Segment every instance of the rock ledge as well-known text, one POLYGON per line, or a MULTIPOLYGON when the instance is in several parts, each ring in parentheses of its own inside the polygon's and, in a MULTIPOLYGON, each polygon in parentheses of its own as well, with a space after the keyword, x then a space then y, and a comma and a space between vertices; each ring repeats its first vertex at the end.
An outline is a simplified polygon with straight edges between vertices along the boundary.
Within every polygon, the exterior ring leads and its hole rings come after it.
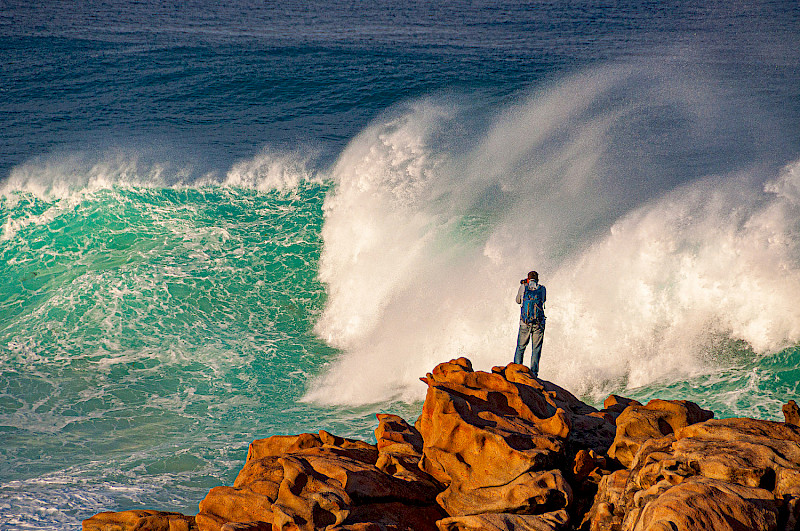
POLYGON ((800 531, 800 414, 794 400, 784 405, 785 423, 739 418, 718 420, 695 403, 679 400, 653 400, 646 404, 612 394, 599 412, 556 385, 533 377, 527 367, 513 363, 488 372, 474 371, 468 358, 461 358, 440 364, 422 380, 429 386, 422 413, 413 426, 396 415, 378 414, 375 445, 326 433, 271 437, 251 442, 245 464, 232 486, 214 487, 200 503, 197 516, 148 510, 99 513, 83 522, 84 531, 429 531, 594 531, 731 530, 800 531))

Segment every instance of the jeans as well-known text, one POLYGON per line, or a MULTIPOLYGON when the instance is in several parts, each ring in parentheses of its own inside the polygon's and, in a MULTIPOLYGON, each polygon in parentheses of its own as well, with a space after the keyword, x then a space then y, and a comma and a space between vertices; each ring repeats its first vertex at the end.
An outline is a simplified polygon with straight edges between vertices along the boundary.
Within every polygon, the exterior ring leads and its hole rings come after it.
POLYGON ((520 320, 520 324, 514 360, 514 363, 522 364, 524 352, 529 342, 531 342, 532 353, 531 354, 531 373, 537 378, 545 328, 545 322, 535 322, 529 325, 520 320))

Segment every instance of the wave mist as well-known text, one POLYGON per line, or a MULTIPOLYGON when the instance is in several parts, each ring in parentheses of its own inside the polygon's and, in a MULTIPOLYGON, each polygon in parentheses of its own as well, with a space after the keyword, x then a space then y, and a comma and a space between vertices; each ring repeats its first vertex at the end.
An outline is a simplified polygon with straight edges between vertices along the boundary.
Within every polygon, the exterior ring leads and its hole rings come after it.
POLYGON ((581 394, 601 397, 609 391, 702 373, 732 361, 721 352, 764 353, 800 342, 800 311, 793 302, 800 294, 800 164, 786 157, 780 132, 743 90, 734 93, 704 75, 646 64, 598 68, 569 78, 496 110, 487 110, 478 102, 442 98, 413 102, 382 117, 353 140, 332 169, 333 189, 326 198, 320 278, 328 287, 328 302, 317 324, 318 335, 343 352, 310 386, 306 400, 352 404, 421 398, 424 387, 417 379, 440 361, 465 354, 481 370, 512 361, 519 311, 514 299, 520 277, 536 268, 548 289, 548 320, 540 374, 581 394))

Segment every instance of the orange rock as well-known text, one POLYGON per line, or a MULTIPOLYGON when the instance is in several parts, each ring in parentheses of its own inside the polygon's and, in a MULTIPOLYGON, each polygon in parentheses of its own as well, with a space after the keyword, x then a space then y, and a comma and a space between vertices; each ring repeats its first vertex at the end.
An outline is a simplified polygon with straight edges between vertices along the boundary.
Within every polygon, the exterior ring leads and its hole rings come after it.
POLYGON ((357 503, 370 503, 374 501, 391 499, 414 503, 421 503, 432 502, 427 489, 418 485, 413 481, 408 481, 386 473, 370 463, 353 458, 353 451, 333 447, 298 453, 291 456, 302 460, 304 464, 312 469, 314 474, 334 479, 357 503))
POLYGON ((447 380, 451 379, 453 374, 457 375, 465 373, 470 373, 474 371, 470 360, 464 357, 460 357, 449 362, 439 364, 435 366, 432 372, 427 375, 428 378, 434 377, 443 380, 447 380))
POLYGON ((397 415, 385 414, 376 414, 379 424, 375 431, 375 436, 377 443, 377 447, 379 451, 389 446, 394 446, 393 451, 398 452, 413 453, 421 455, 423 444, 422 437, 418 430, 409 424, 403 419, 397 415), (409 448, 401 450, 400 446, 406 446, 409 448))
POLYGON ((649 439, 663 437, 689 425, 707 420, 713 417, 713 412, 702 409, 694 403, 686 401, 671 401, 654 399, 650 401, 646 406, 630 405, 617 417, 616 422, 617 429, 613 444, 609 447, 608 455, 616 459, 624 466, 629 467, 633 460, 640 446, 649 439))
POLYGON ((596 455, 591 451, 585 449, 581 449, 577 453, 574 460, 572 471, 573 476, 579 481, 588 477, 591 472, 596 469, 598 464, 596 455))
POLYGON ((800 426, 800 409, 794 400, 790 400, 788 403, 783 405, 782 410, 784 414, 786 424, 791 424, 796 426, 800 426))
POLYGON ((271 522, 273 518, 272 507, 274 500, 268 497, 254 492, 246 487, 231 487, 222 486, 212 488, 205 498, 200 503, 197 518, 197 524, 199 531, 218 531, 226 522, 247 522, 258 521, 271 522))
POLYGON ((454 483, 437 497, 440 506, 450 515, 472 515, 482 513, 505 513, 510 507, 521 513, 538 513, 549 508, 560 509, 568 506, 572 500, 572 489, 559 469, 541 472, 528 471, 515 478, 510 482, 503 485, 474 488, 459 482, 454 483))
POLYGON ((779 514, 777 503, 769 491, 762 489, 742 486, 702 477, 694 477, 669 489, 651 502, 647 503, 641 511, 632 511, 625 519, 623 529, 634 531, 680 530, 685 531, 729 531, 752 530, 769 531, 776 530, 779 514))
POLYGON ((308 456, 301 456, 294 454, 279 459, 284 469, 284 477, 280 487, 278 496, 271 508, 274 515, 272 522, 274 531, 311 531, 341 524, 349 514, 352 501, 339 480, 318 472, 308 461, 308 456))
POLYGON ((502 513, 494 513, 466 516, 451 517, 436 522, 440 531, 556 531, 566 528, 569 522, 569 518, 565 509, 553 512, 534 515, 526 515, 502 513))
POLYGON ((569 429, 564 412, 554 412, 552 418, 540 419, 529 412, 520 413, 510 407, 495 408, 493 402, 499 402, 503 394, 485 386, 469 386, 437 381, 429 387, 422 413, 416 424, 425 442, 423 451, 425 464, 422 468, 447 485, 453 477, 464 477, 457 463, 469 464, 468 468, 477 475, 487 475, 492 482, 494 474, 499 474, 501 479, 506 479, 510 473, 515 477, 533 466, 539 469, 552 464, 557 456, 563 452, 563 440, 569 429), (455 461, 452 465, 457 468, 451 473, 447 466, 447 461, 455 461), (502 462, 505 472, 495 465, 502 462))
POLYGON ((446 516, 438 506, 416 506, 395 502, 362 505, 353 507, 350 516, 344 524, 330 529, 329 531, 437 531, 436 522, 446 516))
POLYGON ((306 433, 298 435, 286 436, 275 436, 253 441, 249 447, 247 459, 258 459, 266 457, 276 457, 306 449, 319 447, 325 444, 337 446, 341 448, 371 450, 377 455, 377 448, 365 442, 336 436, 323 430, 316 434, 306 433))
POLYGON ((713 420, 713 414, 688 401, 652 400, 646 405, 612 394, 599 412, 554 384, 533 377, 526 366, 513 364, 489 372, 475 371, 466 357, 438 365, 423 379, 429 388, 421 415, 413 427, 397 415, 377 414, 376 445, 326 433, 271 437, 251 442, 247 459, 232 487, 214 487, 201 503, 197 517, 154 511, 103 512, 84 521, 85 531, 309 531, 323 529, 330 531, 560 531, 570 527, 570 514, 582 531, 677 531, 749 529, 791 531, 800 530, 800 432, 798 407, 791 401, 784 408, 786 422, 733 419, 713 420), (627 468, 613 472, 620 462, 627 468))
POLYGON ((246 487, 258 494, 266 496, 273 500, 276 499, 280 484, 283 479, 283 468, 277 457, 266 457, 257 459, 248 459, 235 480, 233 486, 239 488, 246 487))
POLYGON ((359 440, 346 438, 334 435, 324 430, 318 432, 320 440, 323 444, 337 447, 342 449, 356 451, 363 453, 363 458, 369 462, 374 462, 377 456, 377 450, 376 446, 359 440))
POLYGON ((418 490, 420 499, 429 501, 434 500, 443 487, 428 474, 419 468, 423 443, 420 433, 399 416, 378 413, 379 425, 375 432, 379 454, 378 460, 375 464, 376 468, 388 475, 408 483, 418 490))
MULTIPOLYGON (((380 454, 375 445, 340 437, 322 431, 317 435, 279 436, 252 442, 246 463, 236 479, 233 487, 216 487, 201 503, 197 521, 200 531, 220 531, 224 526, 244 528, 269 524, 276 530, 309 530, 338 527, 363 523, 352 519, 365 511, 361 506, 388 503, 412 504, 422 507, 433 505, 441 487, 417 467, 421 454, 414 454, 413 445, 402 442, 387 445, 380 454), (406 451, 392 453, 399 448, 406 451)), ((386 417, 383 431, 387 439, 406 440, 389 434, 400 431, 413 434, 414 430, 403 419, 386 417)), ((431 529, 441 514, 437 508, 436 517, 429 521, 431 529)))
POLYGON ((566 390, 550 382, 534 377, 527 366, 513 363, 505 367, 493 367, 492 372, 503 375, 509 382, 526 386, 520 390, 526 400, 537 400, 540 395, 552 409, 562 409, 574 415, 584 415, 598 412, 595 408, 583 402, 566 390), (532 393, 526 389, 530 389, 532 393))
POLYGON ((613 473, 602 480, 594 504, 579 529, 595 531, 610 529, 625 531, 652 529, 774 529, 779 513, 783 522, 782 529, 794 529, 800 514, 800 428, 785 423, 736 418, 701 422, 685 426, 664 437, 647 439, 639 448, 628 470, 613 473))
POLYGON ((699 437, 704 439, 721 441, 726 440, 748 442, 755 442, 761 444, 767 444, 771 441, 778 440, 800 443, 800 427, 783 423, 747 418, 730 418, 726 419, 715 419, 685 427, 675 433, 678 439, 690 437, 699 437))
POLYGON ((780 497, 800 494, 800 427, 783 423, 743 418, 734 418, 709 421, 684 428, 677 433, 677 440, 674 446, 676 457, 695 464, 699 472, 704 476, 749 486, 766 488, 780 497))
POLYGON ((626 490, 631 473, 628 469, 623 469, 604 476, 599 483, 598 491, 593 504, 589 511, 585 515, 579 529, 589 531, 604 531, 618 528, 625 514, 626 490))
POLYGON ((82 526, 83 531, 193 531, 197 529, 194 516, 186 516, 179 513, 150 510, 130 510, 118 512, 102 512, 83 521, 82 526))
POLYGON ((265 522, 238 522, 234 523, 230 522, 225 524, 221 527, 220 531, 272 531, 272 524, 265 522))
MULTIPOLYGON (((510 382, 517 384, 522 400, 527 403, 536 402, 543 400, 547 404, 544 415, 548 416, 558 409, 563 410, 569 419, 570 425, 569 441, 576 446, 594 450, 597 454, 605 454, 614 439, 616 428, 614 420, 618 414, 612 414, 608 411, 599 411, 578 399, 568 391, 550 382, 533 377, 528 366, 512 363, 505 367, 493 367, 492 372, 502 375, 510 382)), ((631 401, 620 397, 620 400, 631 401)))
POLYGON ((620 414, 630 405, 641 406, 643 405, 635 400, 613 394, 605 399, 603 406, 604 410, 613 413, 618 416, 620 414))
POLYGON ((210 513, 205 513, 201 512, 196 517, 196 523, 199 531, 221 531, 224 526, 228 524, 238 525, 243 522, 230 522, 223 518, 210 513))
POLYGON ((495 369, 493 373, 473 372, 468 360, 463 358, 437 366, 427 377, 429 387, 422 413, 415 425, 423 437, 424 443, 421 468, 447 487, 436 499, 451 516, 475 514, 486 512, 532 511, 557 504, 556 509, 565 506, 572 497, 571 489, 558 470, 553 470, 564 455, 566 440, 570 432, 568 412, 559 407, 557 399, 566 404, 567 400, 559 399, 555 390, 549 390, 522 365, 495 369))
POLYGON ((322 442, 317 434, 305 433, 300 435, 284 436, 278 435, 252 441, 249 446, 247 460, 269 457, 279 457, 287 453, 303 449, 322 446, 322 442))

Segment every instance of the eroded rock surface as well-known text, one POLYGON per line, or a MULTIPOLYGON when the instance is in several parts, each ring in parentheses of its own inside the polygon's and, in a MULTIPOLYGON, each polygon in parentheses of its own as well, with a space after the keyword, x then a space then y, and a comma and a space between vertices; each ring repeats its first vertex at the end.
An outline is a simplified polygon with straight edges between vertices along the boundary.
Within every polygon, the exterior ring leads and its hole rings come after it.
POLYGON ((271 525, 273 530, 360 529, 370 522, 378 522, 387 529, 435 529, 435 521, 443 515, 433 500, 441 488, 416 466, 422 454, 403 438, 416 431, 399 417, 382 419, 381 448, 367 443, 334 436, 326 432, 293 436, 278 436, 255 441, 250 445, 247 461, 232 487, 215 487, 201 503, 197 521, 199 531, 218 531, 224 526, 271 525))
POLYGON ((491 373, 473 370, 468 359, 462 358, 437 366, 424 380, 429 386, 421 417, 415 422, 424 442, 421 468, 447 487, 436 499, 450 516, 464 516, 488 513, 511 513, 538 514, 565 509, 573 501, 573 489, 562 471, 573 447, 607 449, 613 439, 613 413, 598 411, 557 386, 534 378, 526 366, 515 364, 494 368, 491 373))
POLYGON ((438 521, 439 531, 557 531, 565 529, 569 521, 567 511, 562 509, 558 511, 536 515, 527 515, 504 513, 491 513, 467 516, 451 517, 438 521))
POLYGON ((609 456, 616 459, 624 466, 629 467, 641 444, 649 439, 667 436, 688 425, 707 420, 713 417, 713 412, 702 409, 694 403, 686 401, 672 401, 655 399, 644 405, 631 404, 616 418, 616 434, 613 443, 608 452, 609 456))
POLYGON ((672 529, 690 531, 705 529, 724 529, 795 530, 800 497, 800 428, 782 423, 742 418, 718 420, 714 419, 686 426, 669 435, 649 439, 641 443, 628 469, 617 471, 603 478, 594 504, 583 523, 582 529, 592 530, 627 531, 672 529))
POLYGON ((493 368, 491 372, 474 371, 466 357, 438 365, 423 379, 429 387, 421 415, 413 426, 397 415, 379 414, 374 445, 324 432, 272 437, 251 442, 245 464, 232 486, 214 487, 201 502, 196 517, 149 510, 97 514, 82 523, 86 531, 472 531, 668 531, 731 530, 800 531, 800 410, 792 400, 783 407, 786 423, 746 419, 713 419, 713 414, 688 401, 652 400, 646 404, 612 394, 599 412, 558 386, 533 377, 526 366, 514 364, 493 368))
POLYGON ((194 516, 187 516, 173 512, 166 512, 151 510, 131 510, 116 512, 102 512, 84 520, 82 526, 84 531, 197 531, 194 516))

